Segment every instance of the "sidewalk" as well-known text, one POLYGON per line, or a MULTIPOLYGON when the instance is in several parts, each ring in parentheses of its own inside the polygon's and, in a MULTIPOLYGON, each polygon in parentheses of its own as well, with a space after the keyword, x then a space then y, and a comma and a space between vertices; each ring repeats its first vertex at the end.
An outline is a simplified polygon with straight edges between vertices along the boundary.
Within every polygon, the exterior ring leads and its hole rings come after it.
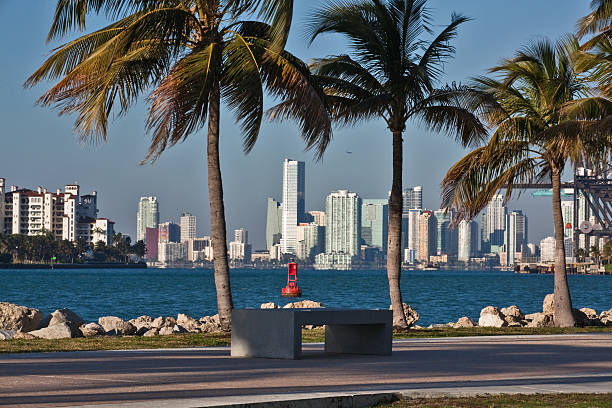
POLYGON ((492 393, 577 392, 612 392, 612 334, 578 334, 574 335, 477 337, 402 340, 393 342, 393 356, 324 355, 321 344, 305 344, 303 360, 242 359, 230 358, 228 347, 185 349, 53 353, 0 355, 0 406, 78 406, 102 404, 126 407, 194 407, 334 397, 374 394, 378 396, 399 393, 410 396, 465 395, 492 393))

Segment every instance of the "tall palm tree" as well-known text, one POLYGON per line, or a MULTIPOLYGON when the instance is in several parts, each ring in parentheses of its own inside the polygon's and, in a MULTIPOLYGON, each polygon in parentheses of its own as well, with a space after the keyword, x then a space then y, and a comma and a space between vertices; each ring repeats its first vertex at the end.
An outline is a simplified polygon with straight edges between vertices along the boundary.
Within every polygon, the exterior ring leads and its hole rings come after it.
MULTIPOLYGON (((461 106, 463 87, 453 86, 436 89, 443 72, 443 65, 455 52, 449 41, 456 37, 458 27, 469 19, 453 13, 450 23, 440 33, 429 38, 433 31, 430 14, 426 6, 426 0, 357 0, 353 1, 336 1, 314 13, 310 28, 311 42, 324 33, 341 33, 348 41, 351 55, 337 55, 317 60, 311 66, 321 87, 327 96, 328 106, 334 122, 345 125, 353 125, 363 120, 382 118, 392 134, 393 171, 389 210, 387 268, 394 323, 397 328, 407 328, 400 291, 403 139, 406 124, 411 118, 436 131, 443 130, 453 134, 464 144, 469 144, 482 138, 486 130, 475 116, 461 106)), ((271 110, 271 116, 283 118, 297 115, 304 111, 300 100, 289 100, 271 110)), ((325 139, 318 147, 321 155, 330 139, 325 139)))
POLYGON ((588 35, 593 35, 593 38, 586 42, 584 47, 589 48, 602 39, 606 38, 610 39, 612 35, 612 0, 592 0, 590 6, 593 11, 586 16, 578 20, 577 27, 577 35, 580 39, 588 35))
POLYGON ((567 47, 542 40, 524 48, 513 58, 504 61, 489 72, 498 74, 498 78, 482 77, 476 79, 476 86, 482 94, 482 103, 488 106, 482 115, 495 130, 487 145, 477 148, 452 166, 442 183, 444 205, 458 208, 457 219, 469 219, 477 215, 500 189, 506 189, 506 201, 513 195, 515 184, 539 182, 549 178, 552 183, 552 209, 556 242, 554 280, 554 322, 556 326, 566 327, 574 325, 571 300, 566 274, 564 236, 560 200, 561 177, 567 164, 596 166, 609 160, 612 144, 609 116, 612 112, 612 102, 602 97, 590 96, 589 77, 575 72, 567 47))
MULTIPOLYGON (((59 0, 48 39, 59 37, 75 29, 84 30, 87 13, 102 14, 115 21, 106 27, 82 36, 59 47, 27 81, 26 85, 31 86, 44 79, 60 80, 38 100, 43 105, 54 105, 60 108, 60 113, 77 113, 75 131, 84 139, 106 139, 108 118, 116 104, 117 115, 124 114, 144 92, 152 90, 149 96, 150 109, 146 124, 153 138, 145 161, 154 161, 167 149, 207 125, 207 154, 209 199, 217 301, 222 328, 230 330, 232 302, 227 255, 226 228, 219 157, 219 124, 222 100, 233 112, 243 131, 245 152, 250 151, 257 139, 263 114, 263 87, 275 96, 301 99, 312 108, 310 115, 322 115, 324 121, 326 110, 319 95, 308 86, 309 72, 306 66, 283 49, 291 16, 293 0, 59 0), (252 21, 258 14, 262 21, 252 21)), ((318 143, 310 130, 303 135, 313 144, 318 143)), ((331 127, 322 125, 323 133, 331 127)))

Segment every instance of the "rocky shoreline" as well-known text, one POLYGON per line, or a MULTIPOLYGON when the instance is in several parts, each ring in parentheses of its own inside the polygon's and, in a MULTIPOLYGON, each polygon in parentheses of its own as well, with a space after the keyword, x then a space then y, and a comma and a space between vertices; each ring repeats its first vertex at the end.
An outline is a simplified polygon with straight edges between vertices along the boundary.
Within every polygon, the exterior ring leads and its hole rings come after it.
MULTIPOLYGON (((176 317, 153 317, 144 315, 127 321, 115 316, 104 316, 99 318, 97 322, 86 322, 72 310, 65 308, 57 310, 46 316, 39 310, 6 302, 0 302, 0 340, 41 338, 50 339, 105 336, 142 336, 146 337, 185 333, 218 333, 222 331, 218 314, 197 319, 181 313, 176 317)), ((462 317, 456 322, 450 322, 446 324, 433 324, 426 328, 516 327, 553 327, 553 295, 549 294, 544 298, 542 312, 525 314, 515 305, 502 308, 488 306, 482 309, 478 322, 466 316, 462 317)), ((612 326, 612 308, 599 314, 591 308, 573 309, 577 326, 612 326)), ((420 315, 410 305, 404 304, 404 312, 410 327, 414 329, 421 329, 425 328, 416 324, 420 315)), ((307 300, 287 304, 282 308, 315 308, 324 307, 322 303, 307 300)), ((271 302, 262 304, 260 308, 280 308, 280 306, 271 302)), ((311 329, 315 326, 307 326, 306 329, 311 329)))

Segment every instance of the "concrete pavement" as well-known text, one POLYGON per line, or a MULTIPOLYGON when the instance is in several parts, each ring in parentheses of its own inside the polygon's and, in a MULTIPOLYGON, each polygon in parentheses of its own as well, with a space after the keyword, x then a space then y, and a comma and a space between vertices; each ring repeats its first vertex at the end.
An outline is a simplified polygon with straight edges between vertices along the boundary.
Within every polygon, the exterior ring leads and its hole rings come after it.
POLYGON ((229 347, 210 348, 25 354, 0 355, 0 406, 81 406, 103 404, 126 407, 194 407, 336 397, 357 398, 361 395, 399 393, 410 396, 465 395, 492 393, 577 392, 612 392, 612 334, 579 334, 555 336, 514 336, 403 340, 393 342, 393 356, 325 355, 321 344, 305 345, 303 360, 247 359, 229 357, 229 347))

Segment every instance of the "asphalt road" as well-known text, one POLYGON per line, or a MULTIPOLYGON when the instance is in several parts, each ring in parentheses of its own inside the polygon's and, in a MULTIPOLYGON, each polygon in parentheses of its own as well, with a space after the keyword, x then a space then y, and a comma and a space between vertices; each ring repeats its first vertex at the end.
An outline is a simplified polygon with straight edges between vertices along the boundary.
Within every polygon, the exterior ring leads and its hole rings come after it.
POLYGON ((32 407, 106 404, 149 408, 157 406, 188 407, 237 402, 241 403, 365 392, 401 392, 409 395, 468 394, 509 392, 612 392, 612 334, 582 334, 555 336, 517 336, 406 340, 394 342, 392 356, 327 355, 322 353, 322 345, 304 345, 304 359, 298 360, 253 359, 230 358, 228 348, 82 352, 0 355, 0 406, 17 406, 32 407))

